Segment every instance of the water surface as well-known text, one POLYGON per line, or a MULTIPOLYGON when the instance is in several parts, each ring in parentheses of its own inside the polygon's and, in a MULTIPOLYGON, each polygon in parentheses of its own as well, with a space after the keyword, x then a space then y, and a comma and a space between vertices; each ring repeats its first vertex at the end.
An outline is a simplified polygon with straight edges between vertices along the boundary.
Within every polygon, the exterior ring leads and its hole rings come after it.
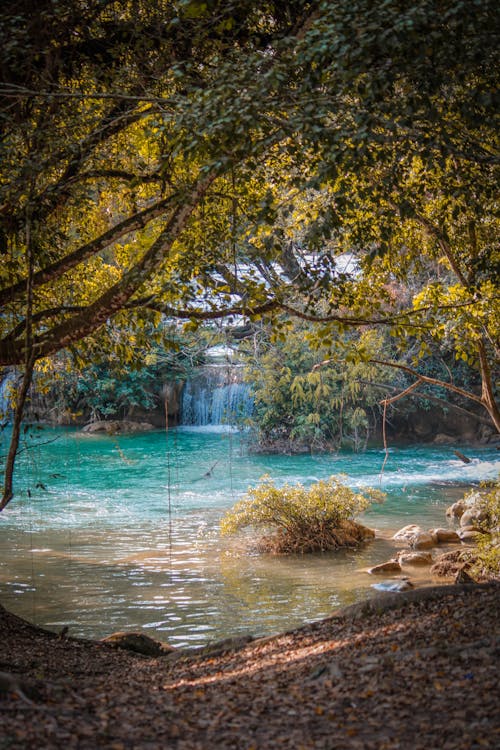
MULTIPOLYGON (((264 634, 284 630, 327 615, 335 608, 370 595, 374 581, 365 569, 393 555, 395 547, 390 538, 395 529, 415 521, 426 527, 446 525, 445 508, 471 484, 499 475, 498 453, 494 449, 459 447, 473 461, 468 465, 457 459, 451 447, 391 448, 384 467, 384 451, 377 449, 361 454, 342 452, 333 455, 270 456, 250 455, 238 433, 182 429, 127 436, 85 435, 74 430, 47 429, 26 435, 18 466, 15 498, 0 516, 0 600, 5 607, 52 630, 69 624, 71 634, 98 638, 120 629, 139 629, 175 645, 196 645, 238 633, 264 634), (388 492, 385 504, 373 507, 362 520, 377 531, 377 540, 356 551, 287 557, 249 555, 242 544, 220 538, 218 527, 222 514, 266 473, 278 482, 312 482, 341 472, 351 487, 374 486, 388 492)), ((5 435, 1 452, 7 452, 5 435)))

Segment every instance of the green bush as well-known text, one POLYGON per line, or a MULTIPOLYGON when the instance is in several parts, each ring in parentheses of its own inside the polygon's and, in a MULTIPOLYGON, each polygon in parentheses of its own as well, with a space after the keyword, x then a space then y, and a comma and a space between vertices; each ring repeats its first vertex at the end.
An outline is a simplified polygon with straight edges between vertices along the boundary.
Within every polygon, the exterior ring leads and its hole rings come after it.
POLYGON ((363 493, 354 491, 345 485, 342 476, 334 476, 316 483, 307 488, 300 484, 294 485, 286 484, 278 489, 270 477, 265 476, 257 487, 249 489, 247 495, 226 513, 221 523, 222 534, 233 534, 246 527, 266 530, 257 547, 262 551, 281 553, 302 553, 356 546, 373 534, 352 519, 363 511, 373 502, 381 502, 385 496, 380 491, 368 488, 363 493))
POLYGON ((314 330, 304 322, 289 324, 283 339, 273 339, 268 330, 264 329, 258 339, 241 343, 240 347, 245 368, 245 379, 249 383, 254 400, 254 412, 248 422, 253 431, 258 446, 266 451, 297 452, 308 450, 316 452, 336 450, 343 445, 351 447, 356 451, 364 450, 375 427, 383 391, 369 384, 381 381, 392 383, 395 375, 369 362, 370 357, 380 357, 386 346, 380 332, 369 330, 358 336, 353 333, 343 335, 334 342, 315 337, 314 330))
POLYGON ((478 542, 476 560, 471 572, 481 579, 500 579, 500 478, 481 497, 480 506, 485 515, 480 525, 483 534, 478 542))

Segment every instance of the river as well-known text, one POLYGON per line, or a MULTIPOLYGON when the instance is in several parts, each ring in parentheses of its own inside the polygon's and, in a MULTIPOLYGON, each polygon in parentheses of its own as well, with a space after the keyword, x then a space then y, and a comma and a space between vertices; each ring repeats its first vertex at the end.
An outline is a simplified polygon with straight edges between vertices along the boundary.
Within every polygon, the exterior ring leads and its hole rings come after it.
MULTIPOLYGON (((425 528, 447 525, 444 510, 472 484, 499 476, 500 464, 495 448, 460 446, 460 450, 473 460, 467 465, 456 457, 451 446, 391 447, 384 466, 384 450, 374 448, 360 455, 345 451, 331 455, 269 456, 248 454, 244 438, 237 433, 185 428, 125 436, 87 435, 72 429, 46 429, 27 432, 19 455, 16 476, 16 495, 0 517, 0 601, 6 608, 53 631, 69 625, 71 635, 98 638, 118 630, 137 629, 175 646, 198 645, 232 635, 247 633, 261 635, 285 630, 330 614, 336 608, 373 594, 374 579, 365 569, 394 554, 393 531, 415 521, 425 528), (351 487, 374 486, 387 492, 386 503, 372 507, 361 520, 378 531, 376 540, 356 551, 285 557, 249 554, 239 541, 219 537, 220 516, 266 473, 278 482, 301 482, 305 484, 341 472, 351 487)), ((6 454, 8 437, 4 432, 0 452, 6 454)), ((420 583, 426 583, 427 571, 420 573, 420 583)))

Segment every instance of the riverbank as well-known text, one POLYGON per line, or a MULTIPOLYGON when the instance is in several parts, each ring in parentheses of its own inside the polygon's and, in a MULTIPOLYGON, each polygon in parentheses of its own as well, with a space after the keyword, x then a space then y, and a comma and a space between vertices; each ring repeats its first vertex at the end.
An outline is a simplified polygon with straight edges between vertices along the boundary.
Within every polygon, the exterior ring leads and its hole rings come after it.
POLYGON ((1 748, 67 750, 155 750, 166 747, 181 750, 299 748, 426 749, 457 750, 500 746, 498 712, 499 584, 438 587, 383 597, 350 607, 327 619, 275 637, 255 640, 233 650, 226 644, 225 648, 148 658, 112 648, 101 643, 61 637, 34 627, 0 609, 1 670, 15 676, 26 697, 8 689, 0 696, 1 748))

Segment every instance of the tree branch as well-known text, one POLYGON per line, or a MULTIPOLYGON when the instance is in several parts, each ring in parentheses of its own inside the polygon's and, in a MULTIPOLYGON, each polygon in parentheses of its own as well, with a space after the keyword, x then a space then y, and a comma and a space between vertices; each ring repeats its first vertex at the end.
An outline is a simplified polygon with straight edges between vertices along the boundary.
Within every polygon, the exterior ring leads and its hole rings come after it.
MULTIPOLYGON (((139 230, 145 227, 147 223, 161 215, 165 210, 171 206, 176 196, 172 195, 153 204, 147 208, 128 217, 95 239, 87 243, 58 261, 56 261, 33 275, 33 288, 37 288, 43 284, 56 279, 65 273, 109 246, 128 233, 139 230)), ((27 281, 23 279, 0 292, 0 305, 2 306, 13 300, 25 291, 27 281)))
MULTIPOLYGON (((150 113, 151 110, 126 109, 126 102, 121 101, 117 104, 103 117, 98 125, 84 138, 78 143, 74 143, 53 153, 44 161, 36 165, 36 172, 40 174, 59 164, 67 162, 66 166, 62 175, 55 184, 49 185, 37 195, 33 196, 31 203, 34 220, 42 221, 50 215, 56 206, 60 206, 69 185, 76 180, 79 169, 88 159, 94 148, 150 113)), ((12 207, 13 199, 2 206, 1 212, 9 215, 9 224, 14 224, 21 222, 21 216, 16 214, 12 207)))
MULTIPOLYGON (((141 285, 155 270, 158 265, 169 251, 181 232, 185 227, 193 211, 216 177, 215 171, 198 179, 181 203, 176 206, 162 231, 138 263, 127 271, 118 282, 108 289, 82 312, 33 339, 33 350, 37 359, 47 356, 75 342, 96 331, 113 315, 124 307, 128 301, 141 285)), ((11 341, 0 341, 0 364, 9 365, 19 363, 25 356, 24 347, 16 348, 11 341)))
POLYGON ((441 387, 456 393, 469 400, 471 400, 485 407, 485 405, 481 397, 467 391, 457 386, 452 383, 428 376, 423 375, 409 366, 388 361, 371 358, 369 361, 375 364, 401 370, 402 371, 418 379, 422 383, 427 383, 441 387))
MULTIPOLYGON (((444 399, 438 397, 431 393, 419 394, 412 393, 409 394, 412 398, 429 400, 442 406, 448 409, 454 410, 471 417, 481 423, 491 427, 491 420, 483 416, 444 399)), ((388 384, 379 383, 365 380, 359 380, 360 383, 375 388, 394 392, 399 390, 397 388, 388 384)), ((419 384, 419 383, 415 384, 415 389, 419 384)), ((383 399, 380 403, 384 403, 385 399, 383 399)))
MULTIPOLYGON (((495 418, 498 413, 498 408, 491 392, 491 401, 487 398, 478 396, 449 382, 423 375, 409 366, 398 363, 373 358, 369 358, 368 362, 382 366, 400 370, 416 378, 417 382, 411 385, 400 394, 389 399, 385 399, 381 402, 386 409, 387 404, 394 402, 403 396, 414 390, 423 383, 426 383, 440 387, 453 392, 468 400, 475 402, 485 408, 498 432, 500 432, 500 418, 495 418)), ((329 364, 334 360, 328 359, 315 365, 312 370, 314 370, 329 364)), ((483 380, 483 392, 484 390, 484 378, 483 380)))
POLYGON ((379 402, 386 406, 391 404, 404 397, 420 386, 422 382, 419 377, 418 380, 402 391, 398 393, 394 396, 390 398, 386 398, 379 402))

